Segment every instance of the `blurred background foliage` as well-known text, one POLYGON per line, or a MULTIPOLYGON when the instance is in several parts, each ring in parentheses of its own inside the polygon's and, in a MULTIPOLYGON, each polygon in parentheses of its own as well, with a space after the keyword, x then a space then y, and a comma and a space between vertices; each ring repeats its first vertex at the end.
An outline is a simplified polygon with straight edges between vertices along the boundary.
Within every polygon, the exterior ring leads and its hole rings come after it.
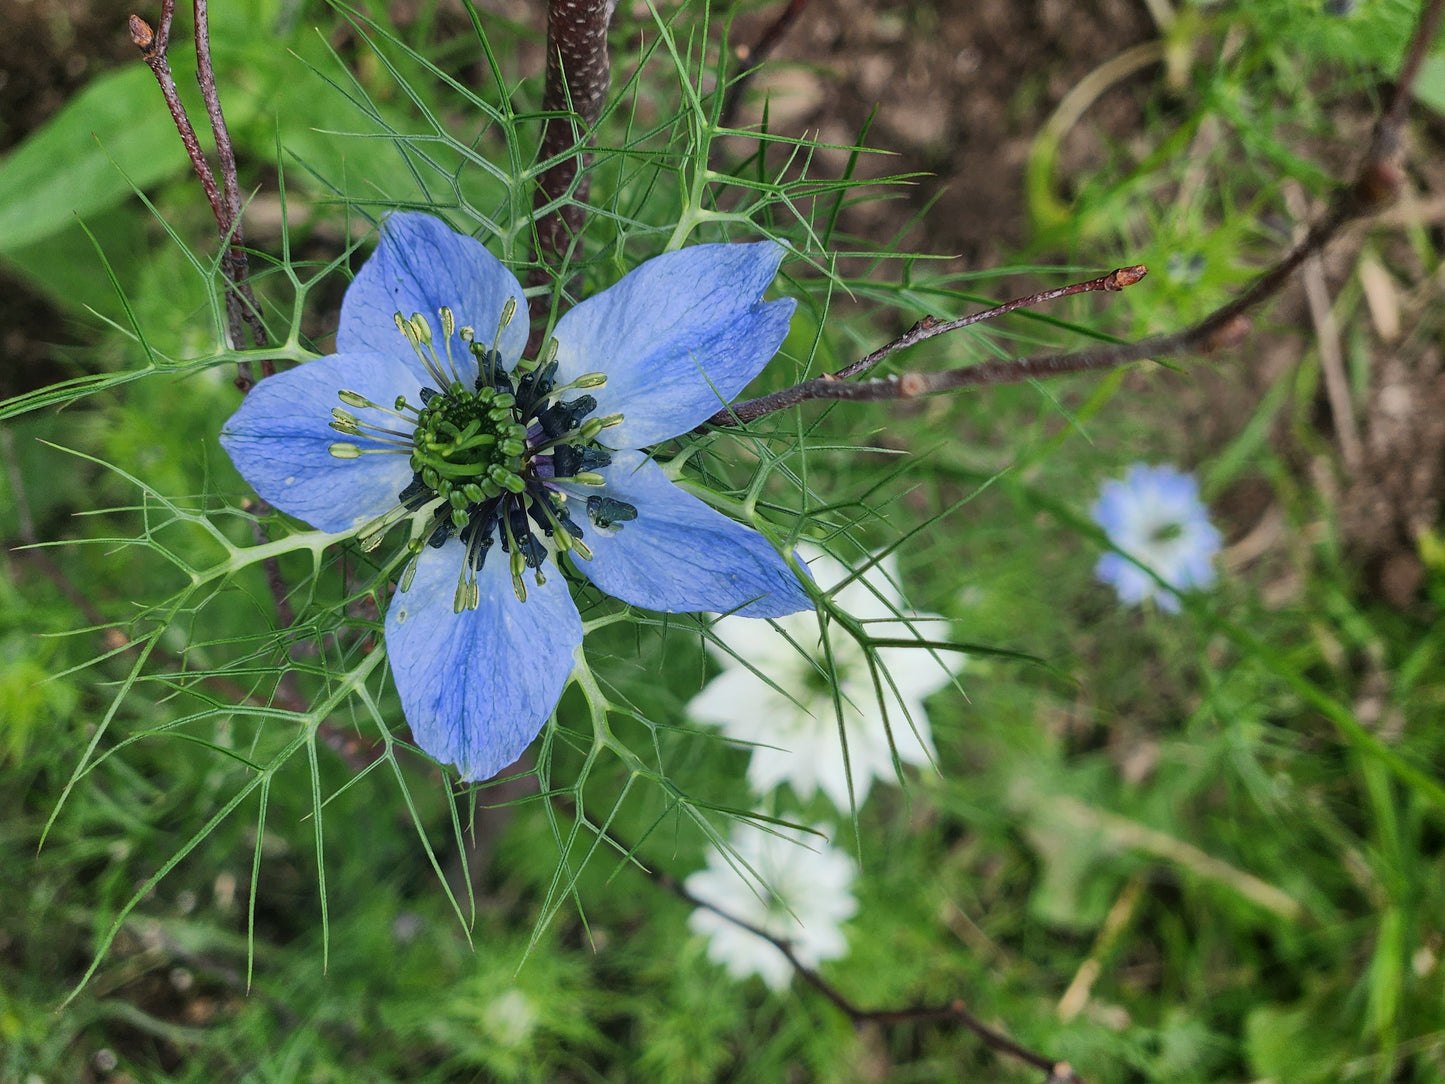
MULTIPOLYGON (((869 549, 898 543, 909 601, 953 619, 960 640, 1040 657, 1044 666, 981 655, 929 706, 942 773, 876 791, 857 817, 860 909, 829 979, 865 1007, 966 999, 973 1011, 1097 1081, 1427 1081, 1445 1078, 1445 916, 1441 786, 1445 669, 1440 263, 1445 62, 1427 66, 1405 203, 1347 237, 1226 356, 910 404, 807 409, 700 447, 696 460, 719 484, 736 485, 783 447, 807 470, 767 490, 786 514, 801 504, 869 549), (1091 575, 1101 544, 1086 511, 1101 482, 1137 459, 1195 468, 1227 541, 1218 589, 1177 616, 1124 609, 1091 575), (1328 384, 1343 375, 1347 418, 1328 384)), ((727 980, 685 926, 686 906, 566 825, 570 810, 503 787, 464 846, 439 772, 416 757, 392 757, 358 779, 327 747, 277 762, 268 787, 217 818, 291 734, 284 718, 234 710, 288 659, 264 580, 254 568, 166 613, 188 581, 160 546, 205 565, 221 549, 193 520, 212 513, 233 545, 251 541, 240 482, 214 440, 237 399, 218 326, 214 227, 146 68, 114 45, 126 7, 77 4, 47 12, 30 73, 53 92, 8 101, 0 166, 0 261, 6 285, 0 497, 0 827, 10 876, 0 882, 0 1079, 20 1081, 1037 1080, 966 1034, 928 1024, 854 1029, 801 982, 786 997, 727 980), (76 377, 96 394, 36 391, 76 377), (134 682, 134 637, 152 654, 134 682)), ((751 40, 777 5, 622 4, 614 29, 614 102, 600 130, 585 278, 595 288, 666 244, 680 213, 701 213, 691 241, 774 233, 799 246, 778 288, 802 301, 788 344, 761 387, 840 367, 928 312, 949 316, 1073 268, 1149 263, 1144 285, 931 343, 893 365, 925 368, 1176 326, 1205 312, 1283 247, 1357 153, 1418 7, 1404 0, 1083 6, 813 3, 739 120, 769 133, 720 137, 708 105, 732 40, 751 40), (1017 62, 1015 79, 976 80, 1002 57, 1017 62)), ((352 249, 385 206, 436 202, 524 267, 542 52, 540 5, 429 0, 352 9, 278 0, 236 0, 211 12, 219 80, 241 163, 255 285, 277 339, 328 350, 352 249)), ((747 807, 742 754, 686 727, 682 708, 711 672, 696 632, 644 623, 589 636, 593 668, 653 726, 614 721, 698 802, 747 807)), ((679 875, 701 866, 704 838, 668 795, 607 766, 577 789, 653 867, 679 875)), ((288 581, 340 614, 338 573, 292 554, 288 581)), ((315 689, 354 658, 296 665, 315 689)), ((183 89, 192 84, 182 15, 172 56, 183 89)), ((560 721, 586 730, 580 697, 569 694, 560 721)), ((373 742, 364 710, 337 714, 373 742)), ((553 781, 572 763, 559 740, 553 781)))

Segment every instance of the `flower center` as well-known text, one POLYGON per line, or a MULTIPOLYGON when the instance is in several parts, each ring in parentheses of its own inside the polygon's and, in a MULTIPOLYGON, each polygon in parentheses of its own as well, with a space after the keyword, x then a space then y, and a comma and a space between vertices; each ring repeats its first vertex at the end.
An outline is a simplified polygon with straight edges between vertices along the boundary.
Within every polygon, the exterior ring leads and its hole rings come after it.
MULTIPOLYGON (((530 568, 537 586, 546 582, 542 566, 548 555, 569 553, 588 561, 591 556, 561 483, 602 489, 611 454, 596 441, 601 431, 622 421, 621 414, 593 418, 597 399, 584 391, 605 385, 605 375, 591 372, 564 386, 556 385, 555 339, 538 360, 505 370, 498 350, 476 342, 471 328, 457 328, 450 308, 439 309, 445 360, 435 353, 430 323, 421 315, 395 317, 396 324, 421 361, 433 386, 422 386, 417 404, 401 396, 388 408, 346 389, 337 394, 344 405, 370 412, 366 420, 346 409, 333 408, 331 427, 346 435, 368 438, 368 447, 341 441, 330 446, 331 455, 345 460, 369 453, 405 453, 409 458, 413 479, 398 495, 398 504, 358 533, 363 549, 373 549, 392 525, 404 518, 423 516, 423 528, 410 543, 411 559, 401 577, 400 589, 406 591, 414 577, 417 558, 426 546, 441 547, 454 537, 466 547, 453 605, 456 612, 478 607, 479 595, 477 577, 494 545, 508 555, 513 589, 519 600, 527 599, 523 573, 530 568), (467 383, 451 355, 454 332, 476 361, 477 376, 467 383), (378 413, 390 420, 373 421, 378 413)), ((586 519, 599 530, 614 529, 637 517, 637 507, 599 492, 585 497, 586 519)), ((500 321, 496 338, 515 314, 515 302, 509 301, 500 321)))
POLYGON ((1148 540, 1151 545, 1164 545, 1175 541, 1183 536, 1183 525, 1173 520, 1155 524, 1148 533, 1148 540))

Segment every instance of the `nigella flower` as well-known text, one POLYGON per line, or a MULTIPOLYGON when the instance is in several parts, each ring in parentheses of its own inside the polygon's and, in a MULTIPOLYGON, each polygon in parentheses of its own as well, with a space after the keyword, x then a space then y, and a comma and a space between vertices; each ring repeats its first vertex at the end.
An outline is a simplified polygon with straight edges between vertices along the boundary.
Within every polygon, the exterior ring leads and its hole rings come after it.
MULTIPOLYGON (((717 642, 708 648, 724 669, 687 706, 691 717, 718 726, 726 737, 752 746, 747 774, 754 791, 765 795, 786 781, 804 801, 820 789, 841 812, 865 801, 873 779, 895 781, 894 751, 901 762, 926 768, 935 757, 923 700, 948 684, 963 657, 919 647, 884 647, 875 649, 882 703, 863 647, 836 623, 829 627, 830 664, 815 614, 797 614, 769 624, 724 617, 712 626, 717 642), (839 733, 837 705, 841 705, 843 737, 839 733), (849 769, 854 791, 850 798, 849 769)), ((935 614, 914 614, 898 593, 896 559, 889 554, 856 574, 816 549, 804 547, 814 579, 832 593, 837 607, 862 623, 870 638, 947 641, 949 622, 935 614)))
POLYGON ((1118 551, 1104 554, 1095 570, 1099 579, 1114 586, 1122 602, 1136 604, 1153 597, 1162 609, 1176 613, 1181 606, 1176 592, 1210 586, 1215 578, 1211 560, 1220 547, 1221 535, 1210 522, 1193 477, 1167 465, 1155 467, 1137 463, 1129 467, 1123 480, 1106 480, 1091 515, 1118 551), (1167 589, 1138 566, 1153 570, 1167 589))
POLYGON ((689 916, 690 929, 709 938, 708 956, 739 980, 758 973, 775 991, 787 987, 794 967, 774 944, 722 916, 733 916, 786 942, 801 964, 814 969, 821 961, 843 956, 849 947, 840 925, 856 913, 858 905, 851 889, 857 870, 849 855, 802 831, 774 826, 766 830, 740 822, 731 837, 732 861, 716 848, 709 851, 706 868, 687 876, 683 886, 694 899, 718 910, 699 907, 689 916))
POLYGON ((528 336, 525 299, 516 278, 477 242, 423 213, 395 213, 384 221, 380 244, 344 294, 337 352, 259 382, 223 430, 221 441, 245 479, 272 505, 327 532, 355 532, 364 550, 375 547, 394 523, 412 521, 410 551, 386 614, 385 641, 402 706, 418 746, 440 761, 454 763, 465 780, 486 779, 519 757, 552 713, 572 670, 584 631, 562 567, 568 564, 605 592, 639 607, 670 612, 718 610, 771 618, 813 605, 784 560, 764 538, 679 489, 641 449, 692 429, 739 391, 773 356, 786 335, 795 302, 761 300, 784 254, 776 243, 701 245, 657 257, 563 315, 537 360, 519 360, 528 336))

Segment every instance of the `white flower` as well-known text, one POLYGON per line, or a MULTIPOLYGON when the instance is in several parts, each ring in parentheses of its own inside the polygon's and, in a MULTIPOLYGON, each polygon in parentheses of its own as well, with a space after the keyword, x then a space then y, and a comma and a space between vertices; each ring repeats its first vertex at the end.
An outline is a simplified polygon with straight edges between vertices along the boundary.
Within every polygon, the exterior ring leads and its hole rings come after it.
MULTIPOLYGON (((786 781, 803 801, 821 789, 840 811, 852 806, 827 658, 816 613, 787 615, 767 624, 728 617, 715 622, 712 630, 721 645, 709 643, 709 649, 724 670, 688 704, 693 719, 720 727, 726 738, 753 745, 747 776, 756 793, 767 794, 786 781)), ((950 683, 951 673, 962 665, 962 655, 915 647, 885 647, 876 649, 882 704, 863 647, 835 622, 828 634, 856 800, 861 806, 874 778, 896 780, 893 747, 901 762, 921 766, 933 763, 934 751, 923 699, 950 683)), ((934 614, 913 615, 896 589, 896 562, 890 554, 834 593, 838 609, 862 622, 870 638, 949 640, 949 622, 934 614)), ((833 587, 846 581, 852 573, 832 557, 800 547, 819 586, 833 587)))
MULTIPOLYGON (((800 830, 777 827, 767 830, 740 822, 731 836, 734 866, 716 847, 709 852, 707 868, 687 876, 684 887, 691 897, 787 942, 799 962, 813 969, 823 960, 844 956, 848 946, 840 925, 857 912, 857 902, 850 890, 857 871, 849 855, 800 830), (750 866, 760 883, 747 872, 750 866)), ((707 955, 739 980, 756 973, 776 991, 788 986, 793 967, 777 946, 709 909, 699 907, 689 918, 690 929, 709 938, 707 955)))
POLYGON ((1153 597, 1163 611, 1176 612, 1181 608, 1176 592, 1209 586, 1215 578, 1212 561, 1221 544, 1220 534, 1209 521, 1207 509, 1200 500, 1196 479, 1167 465, 1152 467, 1137 462, 1129 467, 1123 480, 1107 480, 1090 514, 1119 552, 1104 554, 1096 568, 1096 577, 1114 586, 1122 602, 1136 604, 1153 597), (1168 587, 1163 587, 1139 566, 1152 570, 1168 587))

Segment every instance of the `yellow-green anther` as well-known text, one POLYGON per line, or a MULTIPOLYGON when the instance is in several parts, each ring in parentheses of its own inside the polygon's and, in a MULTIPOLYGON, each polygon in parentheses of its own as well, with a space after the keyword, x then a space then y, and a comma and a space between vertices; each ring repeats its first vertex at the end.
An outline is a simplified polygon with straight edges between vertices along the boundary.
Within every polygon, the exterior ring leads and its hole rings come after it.
POLYGON ((581 471, 573 475, 570 480, 582 485, 595 486, 600 486, 605 485, 605 479, 600 473, 588 471, 581 471))
POLYGON ((624 420, 624 416, 620 411, 606 416, 599 419, 602 428, 610 428, 621 424, 624 420))
POLYGON ((334 420, 328 423, 329 427, 338 432, 350 436, 361 436, 362 434, 356 424, 350 424, 334 420))
POLYGON ((333 457, 345 460, 359 458, 362 454, 361 449, 354 444, 343 442, 338 442, 330 445, 328 451, 333 457))
POLYGON ((455 330, 455 320, 453 312, 449 307, 443 306, 439 310, 442 332, 445 339, 450 340, 455 330))
POLYGON ((481 485, 474 482, 469 482, 462 488, 468 500, 472 503, 480 503, 486 499, 486 495, 481 485))
POLYGON ((585 374, 574 381, 570 386, 581 389, 586 389, 598 387, 605 385, 607 379, 605 374, 598 372, 594 372, 585 374))
POLYGON ((517 303, 514 296, 508 296, 504 304, 499 323, 499 328, 504 328, 509 325, 517 310, 517 303))
POLYGON ((450 516, 452 524, 459 530, 465 527, 469 521, 469 517, 464 507, 453 507, 450 516))
POLYGON ((522 579, 522 575, 525 569, 525 558, 518 548, 514 544, 510 557, 510 573, 517 596, 520 601, 525 601, 526 592, 522 579))
POLYGON ((335 422, 355 427, 359 425, 359 419, 347 411, 335 407, 331 409, 331 414, 335 422))
POLYGON ((474 341, 475 333, 473 328, 469 326, 463 326, 457 330, 459 336, 462 341, 470 346, 474 341))
POLYGON ((585 441, 594 439, 601 431, 603 427, 603 419, 599 418, 593 418, 585 422, 577 431, 577 436, 580 440, 585 441))
POLYGON ((461 614, 466 608, 466 603, 469 595, 468 586, 465 578, 459 578, 454 594, 453 605, 453 610, 455 614, 461 614))
POLYGON ((540 357, 542 364, 549 364, 554 361, 559 349, 559 344, 557 338, 551 337, 544 345, 542 353, 540 357))
POLYGON ((589 547, 579 538, 574 538, 571 539, 573 552, 585 560, 592 561, 593 554, 589 547))
POLYGON ((399 310, 394 315, 394 323, 400 333, 410 341, 413 341, 413 332, 410 325, 399 310))
POLYGON ((346 389, 338 391, 338 398, 347 405, 358 408, 367 408, 376 406, 370 400, 356 392, 346 389))
POLYGON ((414 313, 410 319, 410 324, 417 341, 422 344, 430 345, 432 340, 432 332, 428 321, 421 313, 414 313))
POLYGON ((524 442, 514 439, 506 439, 499 446, 499 451, 508 456, 520 456, 525 450, 525 446, 524 442))
POLYGON ((405 567, 400 578, 398 586, 399 591, 406 592, 410 587, 414 578, 417 566, 419 562, 416 554, 414 551, 412 556, 405 567))
POLYGON ((394 401, 394 409, 397 411, 403 411, 407 405, 405 394, 402 395, 398 395, 394 401))
POLYGON ((454 509, 464 509, 468 502, 464 486, 460 488, 453 488, 448 495, 448 500, 454 509))
POLYGON ((407 516, 410 512, 404 505, 398 505, 365 524, 358 533, 358 540, 364 550, 369 550, 375 547, 391 526, 407 516))

